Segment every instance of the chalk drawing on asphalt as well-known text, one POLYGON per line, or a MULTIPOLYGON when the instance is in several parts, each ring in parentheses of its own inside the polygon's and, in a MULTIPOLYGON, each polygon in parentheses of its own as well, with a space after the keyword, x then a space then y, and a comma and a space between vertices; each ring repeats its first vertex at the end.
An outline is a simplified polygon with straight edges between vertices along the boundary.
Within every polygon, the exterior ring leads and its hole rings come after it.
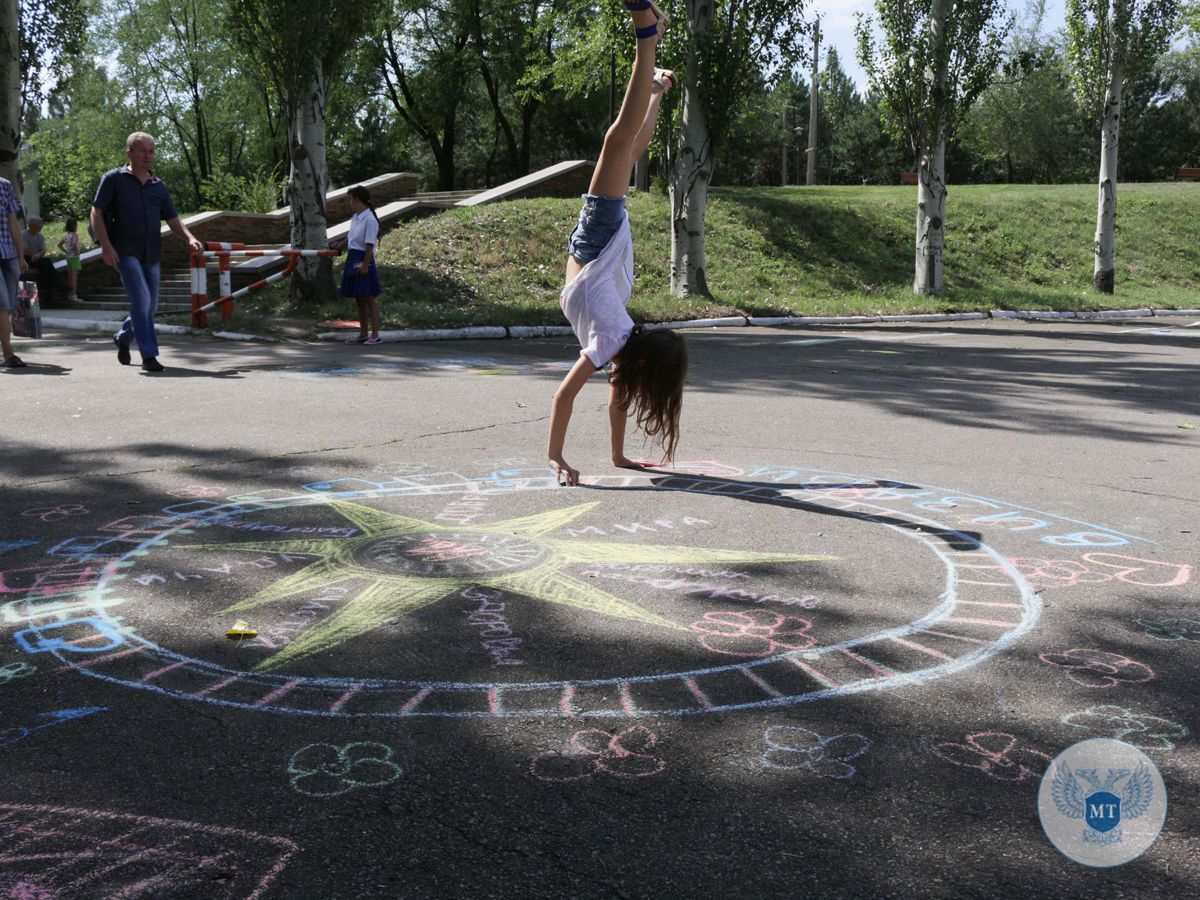
POLYGON ((567 747, 561 751, 547 751, 534 757, 530 770, 537 779, 548 782, 568 782, 596 776, 607 776, 619 779, 635 779, 658 775, 668 767, 657 750, 658 735, 641 725, 630 727, 613 733, 599 729, 583 729, 573 734, 567 747))
POLYGON ((800 726, 779 725, 766 728, 763 739, 765 748, 760 758, 760 764, 763 769, 787 772, 804 772, 818 777, 840 781, 851 780, 857 773, 857 767, 850 762, 862 756, 871 748, 871 742, 866 736, 856 733, 841 733, 825 736, 800 726))
POLYGON ((356 790, 384 787, 396 781, 403 774, 400 766, 394 761, 392 748, 378 742, 354 742, 342 746, 320 743, 309 745, 295 752, 289 762, 287 770, 292 788, 299 793, 315 797, 333 797, 356 790))
MULTIPOLYGON (((580 527, 593 504, 574 504, 547 469, 512 466, 472 475, 398 463, 402 475, 339 478, 212 498, 179 498, 154 515, 128 516, 57 543, 41 565, 0 572, 0 616, 22 653, 49 656, 79 674, 179 698, 276 713, 316 716, 585 716, 690 715, 737 709, 768 708, 945 678, 988 660, 1030 631, 1040 614, 1040 601, 1012 559, 1045 558, 1051 545, 1064 560, 1110 552, 1109 547, 1152 542, 1102 526, 945 489, 811 469, 774 466, 741 468, 712 462, 695 467, 702 473, 642 473, 592 478, 591 487, 672 496, 672 503, 749 501, 797 515, 832 516, 921 544, 937 563, 943 579, 916 618, 835 641, 821 641, 817 609, 775 611, 796 622, 747 622, 734 639, 768 649, 767 656, 732 656, 703 646, 690 627, 710 612, 727 612, 731 601, 767 597, 731 580, 719 588, 729 595, 693 616, 664 616, 640 594, 628 595, 620 581, 577 585, 582 567, 632 573, 647 565, 710 573, 734 571, 750 554, 693 547, 677 539, 683 520, 580 527), (505 623, 520 603, 555 607, 660 634, 691 634, 698 664, 689 670, 560 678, 551 670, 513 666, 511 680, 402 679, 286 672, 319 659, 318 647, 338 647, 444 599, 460 604, 469 589, 503 593, 505 623), (168 591, 240 566, 262 571, 267 581, 228 607, 245 611, 289 603, 342 616, 334 629, 319 615, 286 619, 290 630, 261 668, 250 671, 176 653, 150 639, 130 620, 142 591, 168 591), (553 508, 512 519, 503 515, 510 498, 542 496, 553 508), (202 556, 199 573, 183 565, 156 571, 154 560, 185 547, 202 556), (436 499, 454 508, 449 519, 407 513, 410 504, 436 499), (265 528, 274 533, 272 540, 213 540, 218 530, 235 537, 265 528), (291 531, 283 515, 310 515, 305 535, 291 531), (330 589, 346 589, 346 602, 328 603, 330 589), (619 539, 620 528, 631 529, 639 542, 619 539), (942 526, 938 516, 957 515, 955 527, 942 526)), ((1144 578, 1132 562, 1104 557, 1100 568, 1115 577, 1144 578)), ((773 560, 812 558, 811 547, 775 547, 773 560)), ((1191 574, 1178 567, 1147 576, 1173 585, 1191 574)), ((668 593, 694 600, 702 595, 682 586, 668 593)), ((708 622, 736 632, 740 625, 709 617, 708 622)))
POLYGON ((1122 741, 1143 750, 1171 751, 1175 749, 1176 743, 1189 737, 1190 731, 1185 725, 1152 714, 1139 712, 1117 705, 1100 705, 1069 713, 1060 719, 1060 723, 1072 729, 1071 740, 1078 741, 1093 737, 1103 737, 1122 741))
POLYGON ((91 809, 0 803, 0 893, 10 898, 120 897, 132 900, 179 896, 256 900, 265 894, 301 847, 288 839, 225 827, 91 809))

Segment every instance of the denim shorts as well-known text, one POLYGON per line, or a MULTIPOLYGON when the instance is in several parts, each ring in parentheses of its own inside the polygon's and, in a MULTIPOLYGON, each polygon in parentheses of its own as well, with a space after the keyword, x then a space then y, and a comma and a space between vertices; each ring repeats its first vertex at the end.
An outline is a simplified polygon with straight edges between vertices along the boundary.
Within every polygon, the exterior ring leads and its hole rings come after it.
POLYGON ((583 204, 578 221, 568 240, 568 251, 571 256, 583 264, 589 263, 598 257, 618 230, 625 214, 625 198, 600 197, 586 193, 583 197, 583 204))

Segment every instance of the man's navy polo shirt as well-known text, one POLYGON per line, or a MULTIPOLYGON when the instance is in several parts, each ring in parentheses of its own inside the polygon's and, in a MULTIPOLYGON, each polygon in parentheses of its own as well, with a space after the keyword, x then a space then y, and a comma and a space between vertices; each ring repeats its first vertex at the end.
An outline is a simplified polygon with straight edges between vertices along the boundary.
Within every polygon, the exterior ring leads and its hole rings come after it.
POLYGON ((92 204, 102 211, 110 240, 119 257, 133 256, 145 263, 159 262, 161 242, 161 222, 176 218, 178 214, 173 205, 165 183, 152 174, 143 185, 127 166, 111 170, 103 176, 92 204))

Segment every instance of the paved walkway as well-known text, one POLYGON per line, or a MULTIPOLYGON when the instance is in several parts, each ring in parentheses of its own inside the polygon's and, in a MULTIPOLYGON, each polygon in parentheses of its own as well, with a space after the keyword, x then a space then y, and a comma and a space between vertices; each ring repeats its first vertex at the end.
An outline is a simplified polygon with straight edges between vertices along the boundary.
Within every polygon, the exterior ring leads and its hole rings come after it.
POLYGON ((31 368, 3 374, 6 438, 0 457, 0 895, 85 897, 806 896, 1195 896, 1200 890, 1196 681, 1200 674, 1197 436, 1196 351, 1200 321, 997 321, 694 331, 679 466, 637 473, 608 466, 604 385, 597 379, 578 399, 567 451, 586 483, 558 488, 542 461, 550 396, 578 351, 569 338, 353 347, 163 339, 164 376, 118 366, 108 337, 63 332, 17 347, 31 368), (1084 868, 1056 851, 1038 823, 1038 787, 1050 758, 1085 737, 1118 737, 1143 749, 1160 771, 1170 800, 1161 837, 1137 860, 1111 869, 1084 868), (255 634, 235 642, 225 635, 239 620, 255 634))

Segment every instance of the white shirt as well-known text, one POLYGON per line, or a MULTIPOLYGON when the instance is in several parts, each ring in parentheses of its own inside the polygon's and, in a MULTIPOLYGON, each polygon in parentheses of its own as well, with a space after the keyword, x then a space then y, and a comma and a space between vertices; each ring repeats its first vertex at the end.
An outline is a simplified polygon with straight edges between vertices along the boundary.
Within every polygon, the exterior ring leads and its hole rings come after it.
POLYGON ((379 225, 373 212, 369 209, 364 210, 353 214, 348 235, 348 249, 365 251, 367 245, 377 246, 379 225))
POLYGON ((585 265, 578 275, 566 285, 560 295, 560 306, 570 323, 581 345, 581 351, 597 369, 603 368, 627 342, 635 325, 626 310, 633 283, 633 258, 631 234, 627 214, 611 240, 598 257, 585 265))

